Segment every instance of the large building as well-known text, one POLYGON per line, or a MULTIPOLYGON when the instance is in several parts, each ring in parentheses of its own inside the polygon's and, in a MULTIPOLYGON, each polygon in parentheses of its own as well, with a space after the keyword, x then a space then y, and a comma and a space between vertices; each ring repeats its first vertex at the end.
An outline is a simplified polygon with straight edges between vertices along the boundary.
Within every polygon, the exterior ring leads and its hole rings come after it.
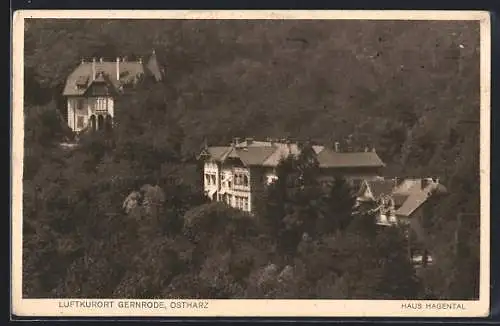
POLYGON ((101 58, 97 61, 94 57, 90 62, 83 60, 72 72, 67 78, 63 93, 67 104, 67 124, 74 132, 78 133, 88 129, 93 130, 99 130, 111 127, 116 113, 115 108, 116 98, 122 94, 128 89, 136 87, 145 80, 161 81, 163 77, 163 71, 159 66, 154 50, 146 63, 140 57, 135 61, 129 61, 125 58, 118 58, 114 61, 106 61, 101 58))
MULTIPOLYGON (((365 150, 360 152, 342 151, 339 147, 313 146, 320 169, 319 181, 323 183, 331 182, 336 176, 341 175, 356 186, 357 193, 355 193, 357 200, 355 211, 360 213, 370 211, 375 215, 377 225, 384 227, 400 225, 404 228, 409 244, 409 256, 415 265, 422 266, 432 263, 432 257, 425 225, 429 219, 437 218, 432 205, 448 190, 435 178, 385 178, 381 176, 384 164, 374 150, 365 150)), ((277 179, 276 168, 281 159, 291 154, 296 155, 300 153, 298 144, 282 141, 258 141, 247 139, 241 142, 236 138, 229 146, 205 147, 199 157, 204 163, 204 189, 207 196, 212 200, 224 202, 233 207, 250 212, 254 211, 259 192, 263 191, 267 185, 277 179)))
MULTIPOLYGON (((248 138, 241 142, 237 139, 227 146, 206 147, 199 156, 204 160, 204 191, 210 199, 225 202, 230 206, 251 212, 255 208, 256 195, 264 189, 265 185, 270 183, 277 178, 276 173, 276 168, 281 159, 290 155, 298 155, 301 151, 297 144, 284 141, 258 141, 248 138)), ((367 180, 378 179, 384 164, 375 151, 367 150, 360 152, 344 152, 323 146, 313 146, 321 172, 320 182, 329 182, 337 175, 342 175, 348 179, 367 180)))

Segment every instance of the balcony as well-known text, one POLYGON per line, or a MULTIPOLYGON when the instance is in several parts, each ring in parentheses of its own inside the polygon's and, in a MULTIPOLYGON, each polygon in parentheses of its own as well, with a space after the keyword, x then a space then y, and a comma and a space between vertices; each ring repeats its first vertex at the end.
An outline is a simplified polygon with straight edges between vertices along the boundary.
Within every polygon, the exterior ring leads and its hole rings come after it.
POLYGON ((376 223, 377 225, 386 226, 392 226, 397 224, 397 220, 395 216, 393 215, 379 214, 378 216, 377 214, 376 223))

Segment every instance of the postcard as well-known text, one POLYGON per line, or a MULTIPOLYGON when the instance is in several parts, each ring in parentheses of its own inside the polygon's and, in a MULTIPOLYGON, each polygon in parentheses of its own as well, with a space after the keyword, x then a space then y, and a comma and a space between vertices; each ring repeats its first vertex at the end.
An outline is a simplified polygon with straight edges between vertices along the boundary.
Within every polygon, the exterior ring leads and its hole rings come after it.
POLYGON ((33 318, 56 316, 266 317, 477 317, 489 314, 490 268, 490 13, 473 11, 197 10, 173 11, 63 10, 22 10, 14 12, 12 46, 12 209, 11 219, 12 315, 33 318))

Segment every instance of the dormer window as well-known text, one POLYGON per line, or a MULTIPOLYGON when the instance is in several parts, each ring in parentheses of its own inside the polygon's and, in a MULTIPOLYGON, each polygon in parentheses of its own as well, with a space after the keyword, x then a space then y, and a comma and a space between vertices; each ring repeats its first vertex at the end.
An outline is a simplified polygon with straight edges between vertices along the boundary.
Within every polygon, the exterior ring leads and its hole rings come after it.
POLYGON ((77 89, 85 89, 87 87, 89 78, 87 77, 89 76, 79 76, 76 81, 76 85, 77 89))

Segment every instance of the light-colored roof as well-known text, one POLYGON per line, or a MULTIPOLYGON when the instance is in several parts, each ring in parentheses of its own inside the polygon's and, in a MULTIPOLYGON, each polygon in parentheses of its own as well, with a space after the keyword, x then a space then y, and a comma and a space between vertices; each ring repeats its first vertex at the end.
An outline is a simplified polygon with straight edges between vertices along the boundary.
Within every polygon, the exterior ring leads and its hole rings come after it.
MULTIPOLYGON (((120 86, 130 84, 134 85, 143 75, 152 75, 158 82, 163 77, 155 55, 152 55, 147 64, 137 61, 122 61, 118 63, 119 75, 119 80, 117 80, 117 63, 114 61, 95 61, 95 73, 97 78, 102 73, 115 89, 119 90, 120 86)), ((82 96, 90 85, 92 81, 92 62, 81 62, 67 78, 63 93, 64 96, 82 96)))
POLYGON ((235 158, 239 158, 243 163, 248 166, 253 165, 260 165, 272 154, 276 151, 276 148, 264 146, 261 147, 255 146, 251 147, 243 148, 231 148, 231 150, 225 154, 223 158, 224 160, 231 157, 235 158))
POLYGON ((441 184, 437 182, 429 182, 423 189, 420 183, 414 184, 410 187, 406 193, 407 196, 405 201, 402 204, 396 211, 396 216, 408 217, 412 215, 422 204, 426 202, 428 198, 435 194, 443 194, 447 192, 446 188, 441 184))
MULTIPOLYGON (((239 157, 245 165, 259 165, 271 167, 277 166, 282 158, 286 158, 289 154, 296 155, 300 154, 300 149, 296 143, 289 143, 262 141, 254 141, 249 142, 245 140, 234 145, 234 149, 232 146, 222 146, 208 147, 206 150, 211 159, 218 161, 223 161, 230 157, 239 157)), ((349 153, 341 152, 336 152, 320 145, 313 145, 313 149, 317 155, 320 167, 325 168, 352 167, 383 167, 384 163, 380 159, 376 153, 372 152, 349 153)))
POLYGON ((394 190, 394 194, 408 195, 412 193, 421 188, 421 180, 419 179, 404 179, 394 190))
POLYGON ((157 60, 156 59, 156 55, 154 51, 148 62, 146 66, 147 69, 155 79, 158 82, 162 80, 163 76, 163 71, 160 67, 157 60))
POLYGON ((275 149, 271 147, 250 147, 247 149, 238 149, 237 151, 240 158, 245 165, 262 165, 265 160, 271 155, 275 152, 275 149))

